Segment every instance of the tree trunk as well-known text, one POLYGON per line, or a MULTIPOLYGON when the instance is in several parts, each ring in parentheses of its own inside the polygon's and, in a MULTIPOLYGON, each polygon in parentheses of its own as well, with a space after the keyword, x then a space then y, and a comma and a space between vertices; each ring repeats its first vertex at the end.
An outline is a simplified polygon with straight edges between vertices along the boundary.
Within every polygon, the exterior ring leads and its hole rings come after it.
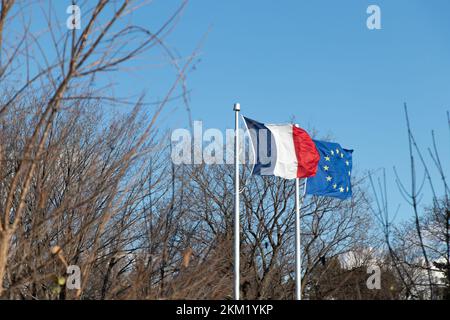
POLYGON ((11 233, 8 231, 1 231, 0 234, 0 297, 2 296, 3 292, 3 281, 5 274, 8 256, 9 247, 11 238, 11 233))

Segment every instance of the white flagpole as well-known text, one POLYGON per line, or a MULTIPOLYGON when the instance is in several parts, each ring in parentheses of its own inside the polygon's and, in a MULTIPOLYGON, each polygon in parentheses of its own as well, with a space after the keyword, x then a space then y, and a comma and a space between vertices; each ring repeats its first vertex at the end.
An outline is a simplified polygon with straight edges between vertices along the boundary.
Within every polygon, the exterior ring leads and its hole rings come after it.
POLYGON ((240 268, 240 233, 239 194, 239 129, 239 116, 240 106, 239 102, 234 104, 235 118, 235 206, 234 229, 234 296, 235 300, 240 300, 240 276, 239 272, 240 268))
POLYGON ((304 186, 303 194, 301 203, 300 202, 300 179, 296 178, 295 182, 296 212, 296 220, 295 218, 296 232, 295 234, 296 238, 295 244, 296 258, 296 300, 302 300, 301 285, 301 243, 300 214, 301 204, 302 205, 306 190, 306 185, 307 179, 305 179, 304 186))

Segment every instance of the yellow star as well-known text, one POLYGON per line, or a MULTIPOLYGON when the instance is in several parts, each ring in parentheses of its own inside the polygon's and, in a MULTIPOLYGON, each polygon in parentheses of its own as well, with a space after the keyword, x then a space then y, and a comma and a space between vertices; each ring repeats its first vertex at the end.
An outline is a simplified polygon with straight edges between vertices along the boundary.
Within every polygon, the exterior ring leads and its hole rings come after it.
POLYGON ((341 188, 339 189, 341 193, 343 193, 345 189, 343 187, 339 187, 341 188))
POLYGON ((339 149, 336 149, 336 153, 339 154, 339 149))
POLYGON ((346 192, 349 192, 349 187, 346 187, 346 192))
POLYGON ((328 172, 329 168, 328 166, 324 166, 323 168, 326 172, 327 170, 328 172))
POLYGON ((331 155, 334 155, 334 151, 332 149, 331 151, 331 155))
POLYGON ((349 170, 348 175, 351 176, 351 172, 349 170))
POLYGON ((333 188, 336 189, 337 188, 337 184, 333 184, 333 188))
POLYGON ((348 167, 349 165, 350 164, 348 160, 345 162, 348 167))
POLYGON ((330 157, 328 156, 326 156, 325 159, 326 161, 330 161, 330 157))
POLYGON ((332 177, 331 176, 327 176, 326 179, 327 181, 331 181, 332 179, 332 177))
POLYGON ((344 158, 344 154, 342 152, 341 154, 341 158, 344 158))

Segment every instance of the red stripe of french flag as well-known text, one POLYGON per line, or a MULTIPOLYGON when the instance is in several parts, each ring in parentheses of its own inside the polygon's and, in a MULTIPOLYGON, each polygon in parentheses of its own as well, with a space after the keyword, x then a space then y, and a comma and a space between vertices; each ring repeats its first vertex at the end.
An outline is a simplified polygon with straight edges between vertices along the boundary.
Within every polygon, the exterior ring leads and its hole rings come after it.
POLYGON ((297 160, 297 178, 304 178, 308 177, 315 176, 320 158, 319 152, 317 151, 316 146, 314 142, 307 132, 303 129, 293 124, 293 137, 295 152, 297 160))

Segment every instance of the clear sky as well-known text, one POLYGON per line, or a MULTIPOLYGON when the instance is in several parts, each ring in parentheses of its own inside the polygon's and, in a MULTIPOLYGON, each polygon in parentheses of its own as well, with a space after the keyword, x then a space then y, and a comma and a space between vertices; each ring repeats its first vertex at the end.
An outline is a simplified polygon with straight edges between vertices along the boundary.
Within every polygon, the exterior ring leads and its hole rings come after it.
MULTIPOLYGON (((450 109, 450 0, 372 0, 313 0, 270 1, 236 0, 219 1, 193 0, 189 5, 177 29, 168 40, 185 55, 190 53, 206 30, 212 26, 201 53, 201 62, 188 78, 188 85, 190 89, 193 118, 203 120, 205 127, 233 127, 232 103, 240 101, 243 114, 263 122, 284 122, 295 116, 297 122, 304 127, 317 129, 320 135, 332 134, 342 146, 354 149, 354 166, 360 173, 385 167, 387 171, 390 204, 393 209, 401 204, 400 218, 410 216, 410 210, 400 196, 394 181, 393 166, 397 167, 400 175, 409 186, 409 162, 403 103, 407 102, 419 146, 428 147, 431 141, 430 130, 435 129, 447 173, 450 169, 450 139, 445 112, 450 109), (376 3, 381 9, 382 30, 370 30, 366 27, 367 7, 376 3)), ((165 1, 161 8, 168 8, 173 1, 165 1)))
MULTIPOLYGON (((200 61, 188 76, 187 84, 189 89, 193 120, 203 120, 205 128, 230 128, 234 126, 232 104, 240 101, 243 114, 265 123, 287 122, 293 115, 300 125, 307 129, 314 128, 322 135, 332 134, 343 147, 354 149, 354 168, 361 173, 385 167, 387 171, 390 202, 392 209, 402 204, 401 218, 411 214, 395 186, 392 166, 397 166, 401 177, 409 184, 407 135, 404 120, 403 103, 408 102, 412 125, 421 146, 428 147, 431 141, 430 132, 434 128, 442 151, 441 157, 448 173, 450 169, 450 138, 447 125, 446 112, 450 107, 450 0, 279 0, 191 0, 177 27, 166 40, 169 45, 177 48, 181 58, 187 58, 210 27, 209 33, 200 52, 200 61), (381 30, 368 30, 366 26, 367 6, 375 4, 381 8, 381 30)), ((154 65, 140 73, 131 73, 119 79, 118 94, 140 93, 144 89, 150 98, 162 97, 173 76, 162 71, 163 59, 147 62, 154 65)), ((173 0, 156 0, 134 14, 135 21, 150 28, 156 28, 181 2, 173 0)), ((170 115, 178 126, 187 126, 186 114, 181 111, 170 115)), ((172 107, 182 108, 182 102, 172 102, 172 107)))

